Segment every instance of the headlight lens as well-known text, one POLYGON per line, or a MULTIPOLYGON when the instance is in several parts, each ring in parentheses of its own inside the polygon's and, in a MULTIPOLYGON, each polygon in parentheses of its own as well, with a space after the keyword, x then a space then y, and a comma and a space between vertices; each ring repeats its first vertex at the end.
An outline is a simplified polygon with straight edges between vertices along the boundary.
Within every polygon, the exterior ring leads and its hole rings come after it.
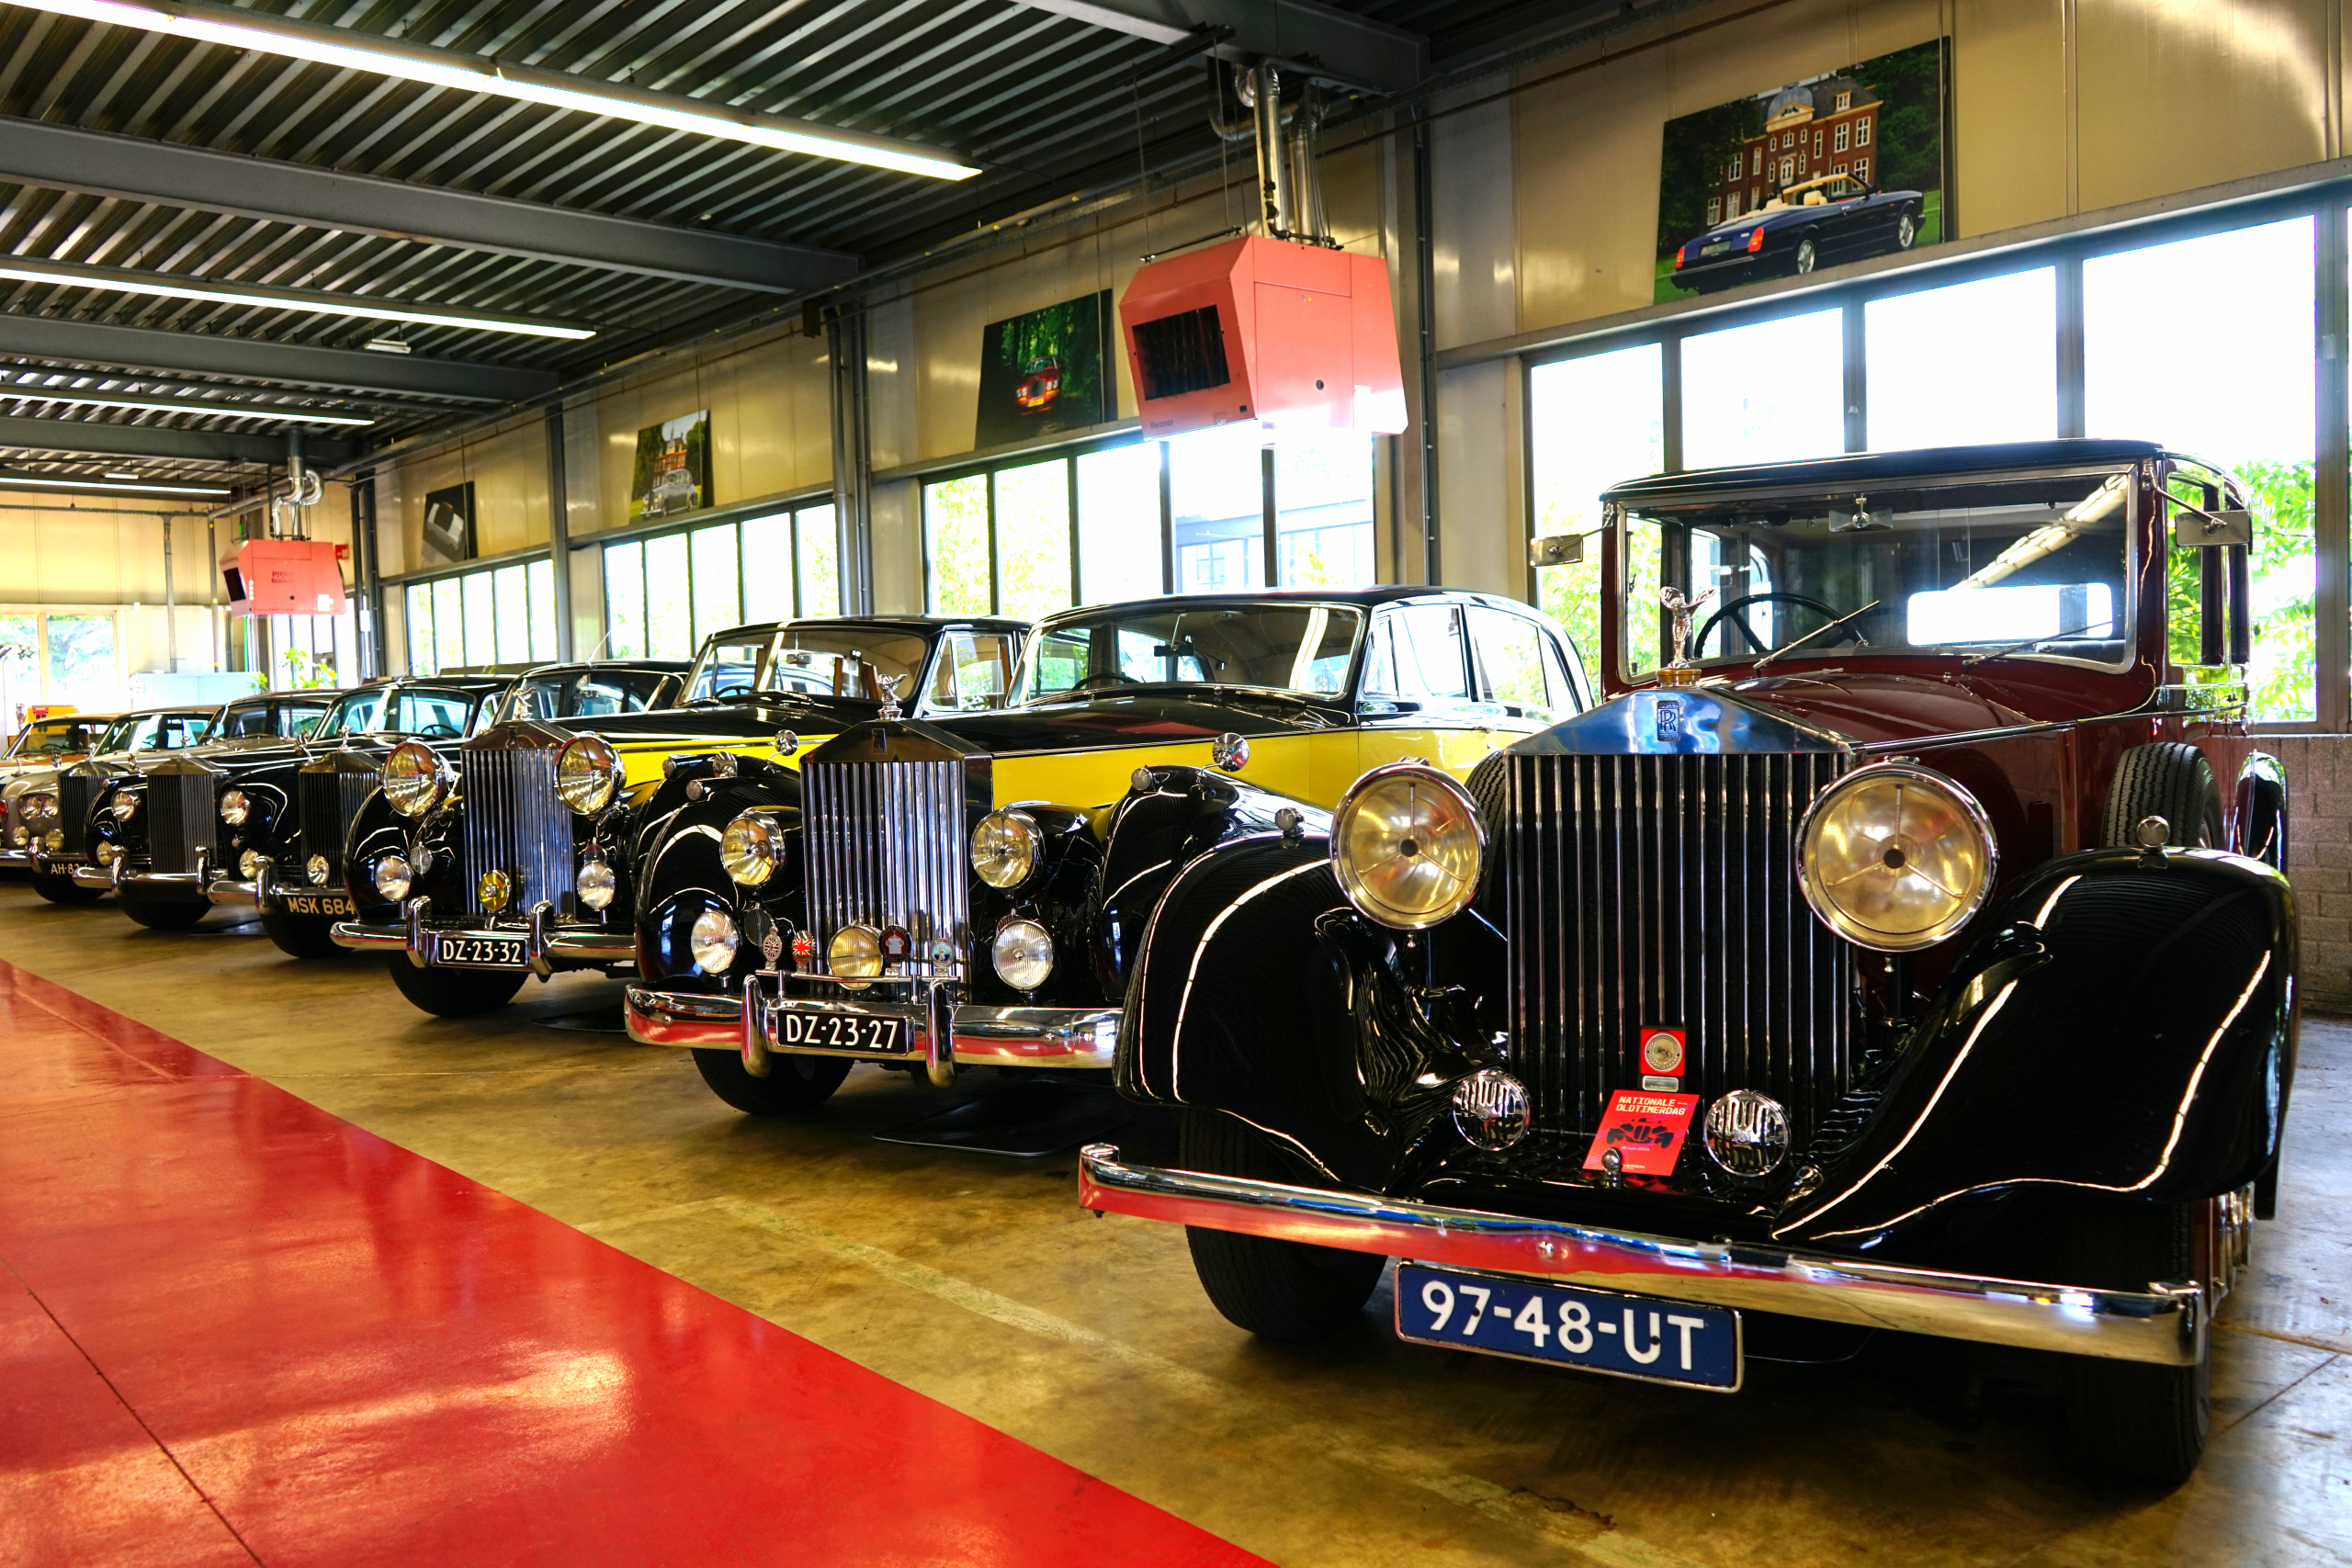
POLYGON ((332 868, 328 860, 322 853, 314 853, 308 858, 305 863, 305 872, 310 884, 324 886, 329 879, 332 868))
MULTIPOLYGON (((246 823, 251 813, 251 804, 245 793, 240 789, 232 788, 224 792, 220 802, 220 814, 223 821, 232 826, 241 826, 246 823)), ((126 796, 118 802, 118 806, 129 804, 126 796)))
POLYGON ((1799 828, 1799 865, 1802 888, 1815 913, 1839 937, 1876 951, 1901 953, 1926 948, 1951 937, 1980 909, 1992 887, 1998 858, 1989 822, 1978 802, 1960 784, 1916 764, 1892 761, 1860 769, 1831 785, 1816 797, 1799 828))
POLYGON ((1032 992, 1044 984, 1052 973, 1055 955, 1053 942, 1045 928, 1034 920, 1017 918, 1005 919, 998 928, 991 943, 991 961, 998 976, 1016 989, 1032 992))
MULTIPOLYGON (((122 855, 121 848, 112 843, 102 841, 96 845, 93 852, 97 863, 103 867, 111 867, 122 855)), ((62 831, 53 830, 45 841, 50 849, 62 848, 62 831)))
POLYGON ((110 798, 106 808, 108 814, 118 822, 127 822, 136 814, 139 807, 140 798, 137 795, 129 793, 118 793, 110 798))
POLYGON ((1041 853, 1042 835, 1033 817, 1017 809, 992 811, 975 827, 970 841, 970 859, 974 871, 989 886, 1008 890, 1023 884, 1034 871, 1041 853))
POLYGON ((1450 775, 1418 763, 1397 763, 1373 770, 1352 785, 1333 815, 1330 851, 1335 875, 1344 894, 1360 912, 1380 924, 1401 930, 1425 930, 1452 917, 1468 903, 1477 886, 1485 845, 1485 830, 1470 795, 1450 775))
POLYGON ((264 858, 258 851, 248 849, 241 853, 238 863, 241 878, 250 882, 256 878, 264 863, 264 858))
POLYGON ((864 988, 864 981, 882 975, 883 964, 879 934, 868 927, 850 925, 838 930, 828 945, 827 960, 829 973, 837 978, 853 982, 851 988, 864 988))
POLYGON ((695 963, 704 972, 715 975, 724 973, 732 964, 741 942, 734 920, 724 909, 708 907, 697 916, 690 929, 689 948, 695 963))
POLYGON ((29 825, 44 824, 54 819, 59 813, 55 795, 45 794, 28 794, 18 804, 18 815, 23 821, 29 825))
POLYGON ((450 773, 439 755, 424 742, 410 740, 396 746, 386 759, 382 774, 382 787, 389 804, 402 816, 421 816, 441 802, 449 788, 450 773))
POLYGON ((411 889, 413 875, 411 864, 405 857, 396 853, 382 856, 376 862, 371 879, 377 893, 386 901, 398 903, 405 900, 411 889))
POLYGON ((719 853, 723 868, 734 882, 744 886, 759 886, 769 881, 774 874, 780 845, 774 819, 762 812, 748 812, 733 819, 722 832, 719 853))
POLYGON ((564 804, 577 815, 591 816, 602 811, 610 804, 618 789, 620 772, 617 756, 610 745, 596 736, 580 736, 566 743, 559 753, 557 763, 557 793, 564 804))
POLYGON ((579 902, 586 908, 600 911, 610 906, 616 894, 616 877, 610 865, 600 859, 582 862, 575 880, 575 890, 579 902))

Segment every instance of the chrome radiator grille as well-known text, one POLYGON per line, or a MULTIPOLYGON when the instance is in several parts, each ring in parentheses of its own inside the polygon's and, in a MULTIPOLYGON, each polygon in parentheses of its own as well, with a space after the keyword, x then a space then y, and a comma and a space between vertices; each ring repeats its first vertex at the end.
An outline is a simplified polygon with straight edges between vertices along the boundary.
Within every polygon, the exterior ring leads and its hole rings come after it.
POLYGON ((1501 854, 1505 917, 1511 945, 1514 1069, 1531 1088, 1539 1128, 1589 1133, 1613 1089, 1641 1087, 1637 1033, 1645 1026, 1682 1027, 1688 1033, 1684 1089, 1710 1096, 1743 1087, 1768 1093, 1787 1107, 1800 1145, 1844 1090, 1852 1046, 1851 950, 1820 925, 1801 896, 1794 870, 1796 825, 1814 795, 1846 766, 1835 753, 1516 757, 1508 758, 1501 854))
MULTIPOLYGON (((297 798, 301 816, 300 854, 305 869, 311 856, 323 856, 328 863, 331 883, 343 871, 343 852, 348 830, 365 800, 379 784, 378 773, 303 772, 298 775, 297 798)), ((308 875, 304 868, 291 868, 296 878, 308 875)))
POLYGON ((101 784, 99 779, 69 772, 60 775, 58 789, 60 818, 58 827, 62 832, 63 852, 85 855, 89 852, 88 817, 97 796, 101 784))
POLYGON ((576 902, 572 874, 572 817, 557 796, 555 749, 487 749, 460 751, 464 866, 469 911, 487 914, 479 899, 479 878, 492 868, 505 872, 514 882, 506 912, 520 915, 545 899, 560 914, 570 912, 576 902))
POLYGON ((218 779, 211 773, 160 773, 149 775, 146 790, 151 868, 159 872, 191 872, 197 869, 197 853, 200 849, 212 863, 218 864, 218 779))
POLYGON ((957 761, 806 764, 802 770, 808 905, 820 953, 843 924, 901 925, 921 943, 945 939, 961 953, 968 939, 969 909, 964 766, 957 761))

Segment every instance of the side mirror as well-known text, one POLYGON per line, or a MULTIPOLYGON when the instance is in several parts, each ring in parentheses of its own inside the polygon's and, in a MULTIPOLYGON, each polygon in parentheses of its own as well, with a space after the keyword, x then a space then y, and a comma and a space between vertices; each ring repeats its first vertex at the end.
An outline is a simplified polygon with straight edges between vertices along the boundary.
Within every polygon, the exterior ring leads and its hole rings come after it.
POLYGON ((2190 548, 2244 547, 2251 545, 2253 529, 2251 513, 2245 509, 2231 508, 2199 511, 2181 505, 2176 507, 2174 522, 2174 542, 2177 547, 2190 548))

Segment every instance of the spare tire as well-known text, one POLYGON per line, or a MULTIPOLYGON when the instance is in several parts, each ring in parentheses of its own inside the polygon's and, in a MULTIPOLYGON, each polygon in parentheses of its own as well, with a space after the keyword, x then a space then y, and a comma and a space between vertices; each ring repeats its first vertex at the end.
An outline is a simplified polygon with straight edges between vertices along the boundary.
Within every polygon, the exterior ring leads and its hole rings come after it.
POLYGON ((2169 826, 2168 844, 2180 847, 2220 848, 2226 844, 2219 792, 2211 764, 2197 746, 2184 742, 2157 742, 2134 748, 2125 753, 2111 782, 2101 838, 2107 846, 2137 847, 2136 825, 2149 815, 2162 817, 2169 826))

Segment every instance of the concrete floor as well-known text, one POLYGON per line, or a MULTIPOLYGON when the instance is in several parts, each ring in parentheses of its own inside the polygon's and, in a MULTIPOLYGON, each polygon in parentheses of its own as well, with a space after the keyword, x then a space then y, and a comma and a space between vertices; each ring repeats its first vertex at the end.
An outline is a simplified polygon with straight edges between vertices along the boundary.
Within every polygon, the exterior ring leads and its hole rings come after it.
POLYGON ((2070 1475, 2047 1366, 2034 1358, 1885 1337, 1836 1365, 1752 1363, 1741 1395, 1686 1393, 1395 1343, 1385 1291, 1353 1330, 1317 1348, 1271 1347, 1232 1329, 1198 1292, 1179 1230, 1078 1210, 1071 1158, 1022 1163, 879 1144, 870 1134, 941 1107, 942 1099, 898 1076, 861 1067, 820 1116, 799 1123, 754 1122, 717 1101, 684 1057, 545 1022, 614 1006, 611 982, 565 976, 490 1020, 438 1021, 411 1010, 372 961, 297 963, 220 911, 191 932, 146 932, 105 904, 69 911, 0 884, 0 956, 160 1029, 1279 1562, 1300 1565, 1590 1562, 1652 1568, 1688 1564, 2300 1564, 2352 1561, 2352 1202, 2351 1024, 2307 1021, 2279 1220, 2257 1233, 2253 1269, 2222 1315, 2216 1354, 2216 1437, 2200 1474, 2170 1496, 2098 1490, 2070 1475))

